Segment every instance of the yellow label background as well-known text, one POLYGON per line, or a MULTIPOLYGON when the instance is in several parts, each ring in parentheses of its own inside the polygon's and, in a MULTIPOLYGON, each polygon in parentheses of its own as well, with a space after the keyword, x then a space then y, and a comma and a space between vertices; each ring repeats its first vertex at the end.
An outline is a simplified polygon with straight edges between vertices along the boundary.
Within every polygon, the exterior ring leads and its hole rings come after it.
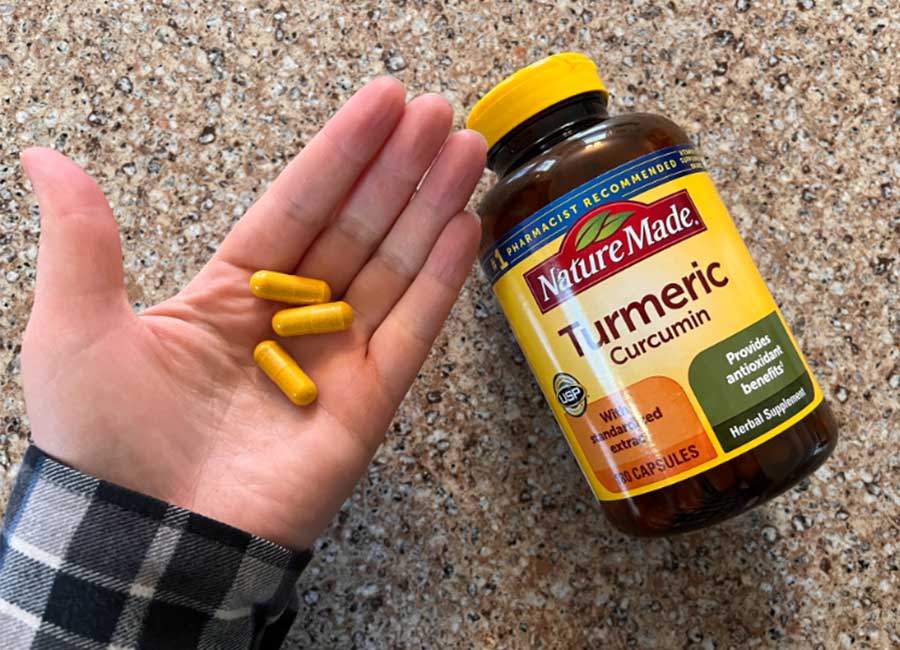
MULTIPOLYGON (((778 309, 707 173, 703 172, 676 179, 629 199, 648 204, 686 188, 708 229, 635 264, 542 314, 522 275, 558 251, 564 234, 509 269, 494 285, 494 290, 527 360, 597 499, 616 500, 649 492, 699 474, 767 441, 808 415, 822 400, 821 391, 791 333, 791 338, 814 385, 814 398, 808 406, 787 421, 729 453, 724 453, 688 381, 688 367, 696 354, 778 309), (716 459, 654 484, 615 494, 601 486, 567 422, 564 411, 555 398, 552 381, 558 371, 574 375, 586 389, 589 401, 614 393, 645 378, 662 374, 681 384, 717 453, 716 459), (658 292, 666 283, 677 282, 692 272, 691 261, 697 261, 703 269, 714 260, 722 265, 722 273, 730 279, 729 284, 624 336, 596 351, 582 344, 585 356, 579 357, 566 335, 558 336, 557 331, 576 320, 588 326, 584 331, 597 337, 592 322, 648 292, 658 292), (689 310, 707 309, 713 320, 623 365, 616 365, 609 360, 609 351, 618 345, 625 346, 684 318, 689 310)), ((791 332, 778 311, 786 330, 791 332)))

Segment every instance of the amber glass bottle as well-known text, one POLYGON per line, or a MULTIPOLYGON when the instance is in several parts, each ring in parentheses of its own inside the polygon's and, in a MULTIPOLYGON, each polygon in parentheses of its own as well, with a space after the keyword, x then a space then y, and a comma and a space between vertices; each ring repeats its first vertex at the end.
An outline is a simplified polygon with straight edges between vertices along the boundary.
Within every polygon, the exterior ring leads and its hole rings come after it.
POLYGON ((608 95, 589 58, 563 53, 526 67, 494 88, 473 110, 468 125, 484 134, 489 144, 488 165, 498 179, 479 207, 483 223, 482 264, 515 335, 587 479, 611 522, 622 531, 637 535, 663 535, 703 527, 735 515, 772 498, 815 470, 836 446, 836 426, 822 394, 685 132, 666 117, 643 113, 607 114, 608 95))

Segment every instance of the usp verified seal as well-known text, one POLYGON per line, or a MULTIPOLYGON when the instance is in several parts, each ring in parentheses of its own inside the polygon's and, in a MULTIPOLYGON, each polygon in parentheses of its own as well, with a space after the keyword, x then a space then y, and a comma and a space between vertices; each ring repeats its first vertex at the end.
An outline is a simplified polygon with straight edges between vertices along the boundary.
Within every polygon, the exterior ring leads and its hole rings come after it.
POLYGON ((575 417, 581 416, 585 412, 587 403, 587 394, 585 390, 575 377, 566 373, 558 373, 554 376, 553 387, 556 398, 559 403, 567 413, 575 417))

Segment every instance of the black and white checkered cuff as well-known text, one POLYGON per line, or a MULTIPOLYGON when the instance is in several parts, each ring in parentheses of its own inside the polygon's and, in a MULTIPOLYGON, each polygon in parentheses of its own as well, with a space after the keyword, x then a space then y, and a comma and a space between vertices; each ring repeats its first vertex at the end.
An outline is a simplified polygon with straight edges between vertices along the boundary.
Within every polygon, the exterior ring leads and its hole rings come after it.
POLYGON ((0 539, 0 639, 3 650, 112 649, 120 650, 241 649, 274 650, 280 646, 297 612, 296 581, 311 557, 307 552, 297 553, 203 516, 86 475, 56 461, 33 446, 27 451, 9 502, 0 539))

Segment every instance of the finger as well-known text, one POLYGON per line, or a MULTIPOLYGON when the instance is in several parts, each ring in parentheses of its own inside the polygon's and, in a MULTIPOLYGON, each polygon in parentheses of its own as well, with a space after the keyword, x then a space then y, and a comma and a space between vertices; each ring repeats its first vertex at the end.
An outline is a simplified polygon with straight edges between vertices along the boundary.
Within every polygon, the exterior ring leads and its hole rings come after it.
POLYGON ((383 241, 349 287, 344 299, 351 304, 369 333, 376 329, 419 272, 434 244, 450 219, 464 208, 484 168, 486 149, 484 138, 474 131, 462 131, 451 136, 417 192, 383 241))
POLYGON ((469 213, 464 212, 455 216, 445 228, 430 254, 422 270, 397 304, 374 333, 370 341, 368 351, 369 359, 376 367, 378 376, 385 380, 388 393, 399 401, 403 397, 427 356, 448 315, 469 272, 475 258, 481 230, 478 219, 469 213))
POLYGON ((329 219, 399 122, 404 110, 405 90, 398 81, 385 77, 370 82, 352 97, 281 173, 266 192, 238 223, 223 242, 217 255, 222 260, 248 270, 269 269, 289 272, 295 269, 306 249, 329 219))
POLYGON ((411 197, 423 175, 440 150, 450 131, 453 112, 448 102, 438 95, 429 94, 417 98, 407 105, 402 119, 381 152, 359 180, 355 188, 335 219, 321 234, 301 261, 297 273, 324 279, 330 284, 334 295, 341 295, 380 242, 411 197))
POLYGON ((97 184, 75 163, 53 149, 33 148, 22 152, 22 164, 31 181, 40 209, 41 227, 34 309, 38 314, 47 310, 71 323, 100 317, 122 308, 130 311, 124 284, 121 246, 117 225, 109 205, 97 184))

